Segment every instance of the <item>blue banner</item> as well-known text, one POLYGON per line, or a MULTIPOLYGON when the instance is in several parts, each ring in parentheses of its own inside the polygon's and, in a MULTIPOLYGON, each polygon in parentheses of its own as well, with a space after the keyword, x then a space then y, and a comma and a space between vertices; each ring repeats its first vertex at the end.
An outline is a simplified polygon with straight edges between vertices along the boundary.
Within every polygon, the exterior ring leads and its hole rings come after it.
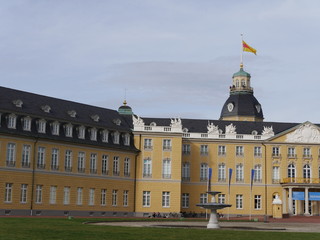
POLYGON ((309 192, 309 201, 320 201, 320 192, 309 192))
POLYGON ((292 199, 295 200, 305 200, 305 193, 303 192, 293 192, 292 195, 292 199))

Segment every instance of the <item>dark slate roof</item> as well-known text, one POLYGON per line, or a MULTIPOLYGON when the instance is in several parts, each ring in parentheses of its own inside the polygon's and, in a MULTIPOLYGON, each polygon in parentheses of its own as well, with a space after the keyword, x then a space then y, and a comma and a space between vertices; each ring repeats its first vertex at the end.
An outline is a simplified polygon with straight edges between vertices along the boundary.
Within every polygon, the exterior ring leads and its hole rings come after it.
POLYGON ((243 94, 237 93, 239 94, 231 94, 227 100, 226 101, 222 109, 220 118, 234 116, 250 116, 259 118, 263 119, 263 113, 262 108, 260 104, 253 94, 249 93, 243 94), (234 107, 234 108, 230 113, 227 106, 229 103, 233 103, 234 107), (256 106, 256 105, 260 105, 260 112, 257 111, 256 106))
MULTIPOLYGON (((296 126, 301 123, 294 123, 272 122, 264 122, 242 121, 227 121, 221 120, 187 119, 181 119, 182 124, 183 128, 187 128, 189 133, 190 132, 203 133, 207 133, 207 127, 209 122, 218 127, 225 133, 225 127, 232 123, 236 128, 237 134, 252 134, 252 131, 256 130, 260 135, 264 128, 265 127, 273 127, 274 134, 278 134, 296 126)), ((150 123, 155 122, 159 126, 169 126, 171 122, 171 118, 147 118, 141 117, 145 123, 145 125, 150 125, 150 123)))
POLYGON ((126 131, 130 133, 130 128, 126 122, 118 112, 114 110, 93 106, 70 101, 55 98, 31 93, 7 88, 0 87, 0 111, 14 112, 20 114, 41 117, 45 119, 54 119, 61 121, 81 124, 87 126, 103 127, 112 130, 126 131), (13 101, 19 99, 23 101, 22 108, 16 107, 13 103, 13 101), (50 114, 45 112, 40 107, 44 105, 49 105, 51 108, 50 114), (76 117, 72 117, 67 113, 71 110, 77 111, 76 117), (98 122, 93 121, 91 117, 93 115, 99 115, 100 118, 98 122), (120 126, 116 125, 112 120, 118 119, 122 120, 120 126))
POLYGON ((132 133, 131 128, 127 120, 116 111, 114 110, 97 107, 65 100, 45 96, 17 90, 1 87, 0 88, 0 101, 1 123, 0 132, 22 136, 62 141, 75 143, 92 145, 134 151, 138 151, 134 146, 133 139, 131 136, 130 146, 123 145, 123 140, 120 136, 120 144, 114 144, 110 135, 109 136, 109 143, 102 142, 98 135, 97 141, 90 140, 88 128, 95 127, 98 131, 104 129, 108 130, 109 132, 118 131, 121 133, 132 133), (5 117, 11 113, 17 114, 16 129, 8 129, 6 124, 7 118, 5 117), (46 124, 46 134, 38 133, 35 120, 44 118, 48 124, 46 124), (21 117, 28 116, 32 117, 31 131, 23 131, 21 117), (65 137, 63 131, 62 124, 72 123, 75 127, 73 128, 73 137, 65 137), (54 121, 60 122, 60 135, 56 136, 51 134, 49 123, 54 121), (86 127, 86 139, 78 139, 75 128, 81 125, 86 127), (44 112, 40 107, 44 105, 47 105, 51 107, 51 111, 48 113, 44 112), (16 107, 13 101, 20 99, 23 103, 22 107, 16 107), (76 111, 76 117, 71 117, 67 112, 71 110, 76 111), (93 115, 99 115, 99 121, 95 122, 91 117, 93 115), (119 127, 114 121, 116 119, 122 120, 119 127))

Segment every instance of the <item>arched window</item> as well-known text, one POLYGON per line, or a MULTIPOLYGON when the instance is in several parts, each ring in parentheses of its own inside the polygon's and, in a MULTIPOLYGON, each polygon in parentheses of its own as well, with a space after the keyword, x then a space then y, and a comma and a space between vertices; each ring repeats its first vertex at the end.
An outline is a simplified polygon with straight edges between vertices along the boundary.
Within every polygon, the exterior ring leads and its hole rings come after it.
POLYGON ((305 178, 310 179, 311 177, 311 169, 309 164, 305 164, 303 167, 303 178, 305 178))
POLYGON ((289 166, 288 164, 288 178, 295 178, 295 169, 296 171, 294 164, 290 164, 289 166))

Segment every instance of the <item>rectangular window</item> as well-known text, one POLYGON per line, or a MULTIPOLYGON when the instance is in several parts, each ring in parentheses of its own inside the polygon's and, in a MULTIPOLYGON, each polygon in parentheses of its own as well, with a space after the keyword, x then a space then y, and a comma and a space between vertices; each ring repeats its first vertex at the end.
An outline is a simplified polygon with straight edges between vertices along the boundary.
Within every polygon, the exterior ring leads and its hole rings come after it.
POLYGON ((237 194, 236 197, 236 209, 243 209, 243 195, 241 194, 237 194))
POLYGON ((49 203, 52 204, 56 204, 57 190, 57 186, 51 186, 50 189, 50 198, 49 203))
POLYGON ((166 151, 171 151, 172 146, 171 143, 171 139, 163 139, 163 150, 166 151))
POLYGON ((260 146, 255 146, 254 149, 254 157, 261 157, 262 155, 262 151, 260 146))
POLYGON ((128 196, 129 192, 128 190, 124 190, 123 193, 123 206, 126 207, 128 206, 128 198, 129 194, 128 196))
POLYGON ((108 155, 102 155, 102 174, 107 175, 108 175, 109 168, 108 165, 109 165, 108 162, 108 155))
POLYGON ((16 159, 16 145, 13 143, 8 143, 7 146, 6 165, 9 167, 15 167, 16 159))
POLYGON ((149 158, 147 158, 142 161, 144 161, 143 164, 143 177, 146 178, 151 178, 152 176, 152 160, 149 158))
POLYGON ((295 158, 296 156, 295 152, 295 148, 293 147, 288 147, 288 158, 295 158))
POLYGON ((59 149, 54 148, 52 149, 51 160, 51 170, 59 170, 59 149))
POLYGON ((152 139, 144 139, 144 150, 152 150, 152 139))
POLYGON ((243 146, 236 146, 236 156, 243 156, 244 154, 243 146))
POLYGON ((182 196, 182 208, 189 208, 189 193, 183 193, 182 196))
POLYGON ((82 187, 78 187, 77 190, 77 205, 82 205, 83 203, 83 188, 82 187))
POLYGON ((73 126, 70 124, 69 124, 65 126, 65 136, 68 137, 72 137, 73 135, 73 126))
POLYGON ((92 174, 96 174, 97 172, 97 154, 93 153, 90 155, 90 173, 92 174))
POLYGON ((83 152, 79 152, 78 155, 78 172, 80 173, 84 173, 85 171, 85 153, 83 152))
POLYGON ((208 145, 200 145, 200 154, 203 155, 208 155, 208 145))
POLYGON ((24 118, 23 119, 23 130, 26 131, 31 131, 31 118, 27 117, 26 117, 24 118))
POLYGON ((15 129, 16 129, 16 115, 12 114, 8 116, 8 126, 7 124, 8 128, 15 129))
POLYGON ((36 197, 35 201, 37 204, 41 204, 42 202, 42 190, 43 186, 41 185, 36 185, 36 197))
POLYGON ((64 187, 64 191, 63 204, 66 205, 70 204, 70 187, 64 187))
POLYGON ((225 204, 225 200, 226 198, 225 194, 218 194, 218 203, 223 204, 225 204))
POLYGON ((113 190, 112 193, 112 206, 117 206, 118 192, 118 190, 113 190))
POLYGON ((58 136, 59 135, 60 125, 58 122, 53 122, 51 126, 52 126, 52 135, 57 135, 58 136))
POLYGON ((90 140, 95 141, 97 140, 97 129, 93 128, 91 128, 90 131, 90 140))
POLYGON ((204 193, 200 194, 200 203, 203 204, 208 202, 207 193, 204 193))
POLYGON ((273 147, 272 150, 272 156, 275 157, 279 157, 280 155, 280 148, 278 147, 273 147))
POLYGON ((221 156, 225 156, 226 154, 226 146, 220 145, 222 146, 218 146, 218 155, 221 156))
POLYGON ((273 175, 272 182, 275 183, 280 183, 280 167, 278 166, 273 166, 273 173, 272 177, 273 175))
POLYGON ((170 192, 162 192, 162 207, 170 207, 170 192))
POLYGON ((27 203, 27 194, 28 184, 21 184, 20 195, 20 203, 27 203))
POLYGON ((78 129, 78 138, 81 139, 85 139, 85 127, 84 126, 80 126, 78 129))
POLYGON ((255 195, 254 198, 254 209, 257 210, 261 210, 261 195, 255 195))
POLYGON ((38 123, 38 132, 41 133, 46 133, 46 121, 44 120, 39 120, 38 123))
POLYGON ((45 147, 39 147, 38 150, 37 168, 40 169, 44 169, 45 167, 45 147))
POLYGON ((200 166, 200 181, 207 181, 208 177, 208 167, 207 163, 201 163, 200 166))
POLYGON ((107 130, 103 130, 101 133, 101 138, 102 142, 107 143, 108 143, 108 136, 109 132, 107 130))
POLYGON ((130 146, 130 134, 125 134, 123 138, 125 140, 123 142, 125 146, 130 146))
POLYGON ((303 157, 306 158, 310 158, 311 156, 311 152, 310 148, 304 148, 303 151, 303 157))
POLYGON ((22 167, 27 168, 31 167, 30 166, 30 162, 31 146, 29 145, 23 145, 22 154, 22 167))
POLYGON ((92 206, 95 204, 95 189, 94 188, 90 188, 89 191, 89 205, 92 206))
POLYGON ((225 182, 226 180, 226 168, 224 163, 222 163, 218 165, 218 181, 221 182, 225 182))
POLYGON ((5 202, 7 203, 11 203, 12 201, 12 194, 13 184, 11 183, 6 183, 5 186, 5 202))
POLYGON ((244 178, 244 173, 243 166, 242 164, 238 164, 237 166, 236 164, 236 182, 243 182, 244 178))
POLYGON ((191 148, 190 144, 183 144, 182 147, 182 154, 186 155, 190 155, 191 153, 191 148))
POLYGON ((125 158, 124 161, 124 176, 129 177, 130 175, 130 158, 125 158))
POLYGON ((65 153, 65 171, 67 172, 71 172, 72 170, 72 151, 70 150, 66 150, 65 153))
POLYGON ((171 159, 168 158, 163 160, 162 170, 163 178, 168 179, 172 178, 171 177, 171 159))
POLYGON ((119 162, 119 157, 117 156, 115 156, 113 160, 113 174, 114 176, 118 176, 120 175, 119 162))
POLYGON ((150 201, 151 195, 150 191, 143 191, 143 199, 142 206, 145 207, 150 207, 151 202, 150 201))
POLYGON ((182 166, 182 181, 190 181, 190 163, 188 162, 184 162, 182 166))
POLYGON ((262 181, 262 169, 261 165, 255 165, 254 168, 254 182, 256 182, 261 183, 262 181))
POLYGON ((106 206, 106 202, 107 190, 105 189, 101 189, 101 202, 100 200, 101 206, 106 206))

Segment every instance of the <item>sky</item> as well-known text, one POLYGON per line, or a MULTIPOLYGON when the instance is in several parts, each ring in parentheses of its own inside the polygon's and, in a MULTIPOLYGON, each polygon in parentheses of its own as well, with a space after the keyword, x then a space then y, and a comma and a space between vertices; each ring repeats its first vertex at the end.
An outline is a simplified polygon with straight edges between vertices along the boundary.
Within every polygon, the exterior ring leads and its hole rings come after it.
POLYGON ((148 0, 0 0, 0 85, 6 87, 116 110, 125 98, 136 115, 144 117, 176 117, 200 119, 219 119, 222 107, 228 96, 233 74, 239 70, 241 50, 241 33, 246 42, 257 50, 257 55, 243 52, 244 70, 251 74, 251 85, 254 89, 254 94, 262 106, 265 121, 306 122, 320 123, 320 113, 319 109, 320 95, 320 1, 315 0, 302 1, 298 0, 148 0))

